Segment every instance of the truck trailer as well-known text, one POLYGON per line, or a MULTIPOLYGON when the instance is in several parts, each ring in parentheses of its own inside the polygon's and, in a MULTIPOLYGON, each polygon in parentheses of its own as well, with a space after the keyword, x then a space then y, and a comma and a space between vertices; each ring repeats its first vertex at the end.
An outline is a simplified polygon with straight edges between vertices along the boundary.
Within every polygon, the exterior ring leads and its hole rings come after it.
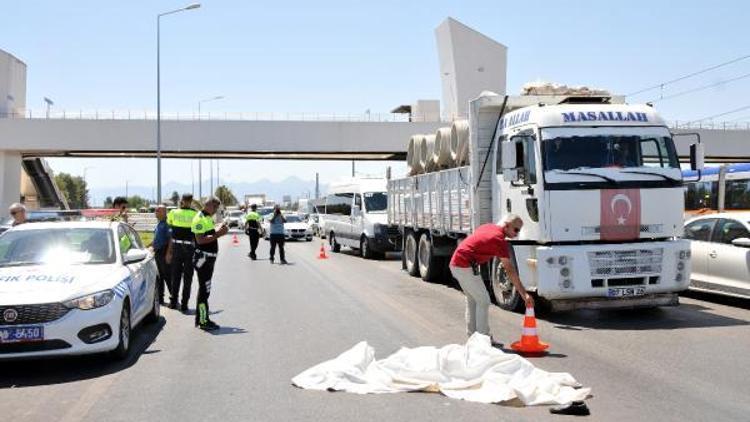
MULTIPOLYGON (((525 223, 517 239, 511 241, 512 257, 524 286, 555 311, 582 308, 624 308, 678 305, 678 292, 687 289, 690 279, 690 243, 680 238, 683 228, 683 180, 672 134, 660 116, 649 105, 627 105, 610 96, 595 96, 505 97, 486 92, 471 102, 468 123, 469 164, 388 181, 388 222, 399 227, 403 253, 402 265, 410 274, 431 281, 449 277, 448 261, 458 244, 481 224, 498 222, 510 214, 519 215, 525 223)), ((523 302, 497 260, 483 270, 490 295, 505 310, 521 310, 523 302)), ((692 168, 702 170, 703 155, 700 140, 690 147, 692 168)))

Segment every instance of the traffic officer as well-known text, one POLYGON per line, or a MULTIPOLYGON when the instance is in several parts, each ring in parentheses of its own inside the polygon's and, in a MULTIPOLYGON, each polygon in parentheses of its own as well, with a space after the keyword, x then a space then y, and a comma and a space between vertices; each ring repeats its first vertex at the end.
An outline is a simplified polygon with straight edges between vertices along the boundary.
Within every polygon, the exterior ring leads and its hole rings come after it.
POLYGON ((118 212, 109 219, 114 222, 128 222, 128 202, 127 198, 121 196, 117 196, 113 201, 113 207, 118 212))
POLYGON ((193 264, 197 273, 199 286, 196 304, 196 318, 195 325, 203 330, 212 331, 220 328, 217 324, 210 320, 208 300, 210 294, 214 267, 218 251, 218 243, 217 239, 224 235, 228 232, 228 227, 223 223, 215 227, 213 217, 220 205, 219 199, 215 197, 209 197, 205 203, 202 211, 194 217, 191 230, 195 237, 196 246, 193 260, 193 264))
POLYGON ((245 224, 245 233, 249 236, 250 250, 249 257, 253 260, 257 260, 256 251, 260 237, 261 221, 261 217, 259 213, 257 213, 257 205, 252 203, 250 211, 245 216, 246 223, 245 224))
POLYGON ((193 221, 198 212, 192 208, 193 196, 189 193, 184 193, 181 198, 180 208, 171 210, 167 217, 167 223, 172 231, 171 278, 170 301, 169 308, 173 309, 177 308, 177 303, 180 290, 180 285, 182 280, 182 290, 180 306, 180 310, 185 313, 188 309, 188 304, 191 292, 193 273, 194 237, 191 229, 193 221))

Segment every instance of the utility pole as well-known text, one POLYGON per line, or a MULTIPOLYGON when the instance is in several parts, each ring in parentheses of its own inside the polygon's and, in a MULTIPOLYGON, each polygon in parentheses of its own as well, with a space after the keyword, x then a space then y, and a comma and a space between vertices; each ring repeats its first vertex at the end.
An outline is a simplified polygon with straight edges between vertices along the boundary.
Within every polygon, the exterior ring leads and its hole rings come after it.
POLYGON ((353 179, 355 176, 356 171, 355 168, 355 162, 356 161, 352 160, 352 167, 351 174, 353 179))
POLYGON ((316 200, 320 198, 319 179, 319 173, 316 172, 315 191, 315 198, 316 200))
POLYGON ((211 160, 209 160, 210 168, 210 188, 209 197, 214 195, 214 186, 213 181, 214 183, 213 172, 213 161, 211 160))

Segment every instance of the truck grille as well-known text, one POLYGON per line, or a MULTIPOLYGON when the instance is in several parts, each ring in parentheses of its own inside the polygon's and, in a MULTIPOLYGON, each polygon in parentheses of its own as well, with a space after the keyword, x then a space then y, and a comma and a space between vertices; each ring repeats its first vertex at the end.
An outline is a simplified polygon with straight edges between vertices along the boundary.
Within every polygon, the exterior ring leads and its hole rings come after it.
POLYGON ((638 276, 654 274, 659 274, 662 268, 663 252, 663 248, 657 248, 655 249, 646 249, 630 250, 589 252, 588 255, 590 270, 592 278, 604 278, 628 276, 638 276))
POLYGON ((33 324, 46 323, 54 321, 66 315, 69 309, 60 303, 50 303, 46 304, 24 305, 8 305, 0 306, 0 325, 12 325, 33 324), (17 315, 14 321, 7 321, 5 317, 7 311, 14 309, 17 315))

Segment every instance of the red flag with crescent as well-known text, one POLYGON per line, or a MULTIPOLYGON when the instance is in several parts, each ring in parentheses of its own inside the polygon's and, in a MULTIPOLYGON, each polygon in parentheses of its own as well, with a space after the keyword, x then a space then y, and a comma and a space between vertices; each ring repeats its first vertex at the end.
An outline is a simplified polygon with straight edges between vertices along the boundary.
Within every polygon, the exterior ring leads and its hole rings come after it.
POLYGON ((610 189, 601 191, 600 208, 600 239, 610 241, 634 240, 640 238, 641 214, 641 201, 639 189, 610 189))

